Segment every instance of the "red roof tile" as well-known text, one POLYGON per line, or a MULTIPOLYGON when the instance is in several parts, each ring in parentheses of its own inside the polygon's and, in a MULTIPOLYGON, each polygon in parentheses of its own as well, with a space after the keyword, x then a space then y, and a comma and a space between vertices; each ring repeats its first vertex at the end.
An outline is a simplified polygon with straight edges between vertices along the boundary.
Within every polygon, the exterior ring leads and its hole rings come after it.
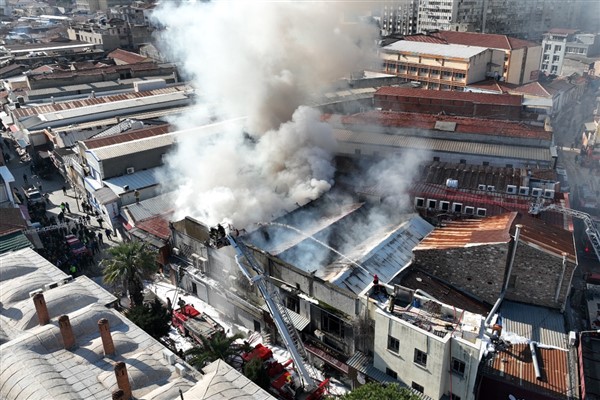
POLYGON ((149 59, 136 53, 131 52, 118 48, 108 54, 108 58, 117 59, 127 64, 134 64, 138 63, 147 62, 149 59))
POLYGON ((27 228, 27 224, 21 212, 21 208, 0 208, 0 235, 6 235, 15 232, 23 230, 27 228))
POLYGON ((417 35, 405 36, 405 40, 436 43, 455 44, 484 47, 497 49, 510 50, 526 47, 536 47, 541 45, 536 43, 519 39, 509 37, 505 35, 497 34, 492 34, 469 32, 443 31, 439 31, 426 35, 417 35))
POLYGON ((471 92, 449 91, 426 90, 413 88, 391 87, 382 87, 376 91, 375 96, 379 95, 398 96, 407 96, 405 97, 417 96, 421 98, 452 100, 459 100, 482 104, 521 106, 522 102, 522 95, 498 94, 491 94, 471 92))
MULTIPOLYGON (((538 218, 531 217, 528 215, 520 214, 515 221, 515 225, 519 223, 523 225, 520 235, 522 241, 542 248, 561 257, 563 253, 566 253, 568 258, 575 262, 577 254, 575 249, 573 233, 569 231, 556 226, 551 225, 538 218)), ((510 230, 514 232, 514 225, 510 230)))
POLYGON ((441 38, 430 35, 420 34, 416 34, 414 35, 406 36, 405 35, 404 40, 419 42, 432 43, 447 44, 446 40, 445 40, 441 38))
MULTIPOLYGON (((387 127, 410 128, 433 130, 435 129, 436 122, 440 121, 457 123, 454 132, 498 136, 528 138, 534 138, 544 140, 551 140, 552 136, 552 132, 548 132, 542 127, 525 124, 520 122, 442 115, 436 115, 412 113, 377 111, 368 112, 339 117, 343 125, 374 125, 387 127)), ((324 120, 332 117, 330 116, 324 116, 324 120)))
POLYGON ((131 141, 156 136, 163 135, 170 132, 171 128, 169 124, 162 125, 139 129, 116 135, 86 140, 83 142, 88 149, 94 149, 107 146, 131 141))

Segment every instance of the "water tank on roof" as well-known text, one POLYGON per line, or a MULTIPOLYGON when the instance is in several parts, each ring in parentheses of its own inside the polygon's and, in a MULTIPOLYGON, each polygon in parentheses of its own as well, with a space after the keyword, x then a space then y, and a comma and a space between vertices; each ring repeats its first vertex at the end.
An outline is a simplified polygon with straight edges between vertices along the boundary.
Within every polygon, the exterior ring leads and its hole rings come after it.
POLYGON ((451 188, 458 188, 458 180, 454 179, 447 179, 446 182, 446 187, 451 188))

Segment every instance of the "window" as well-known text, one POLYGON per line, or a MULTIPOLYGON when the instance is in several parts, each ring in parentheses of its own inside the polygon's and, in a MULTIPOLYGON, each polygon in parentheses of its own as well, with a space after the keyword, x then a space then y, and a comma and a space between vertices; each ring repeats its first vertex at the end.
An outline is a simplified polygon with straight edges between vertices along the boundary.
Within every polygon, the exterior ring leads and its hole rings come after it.
POLYGON ((443 211, 448 211, 450 203, 447 201, 440 201, 440 209, 443 211))
POLYGON ((426 366, 427 362, 427 354, 417 349, 415 349, 414 354, 414 362, 424 367, 426 366))
POLYGON ((413 381, 411 385, 411 388, 421 393, 424 393, 424 387, 420 385, 413 381))
POLYGON ((562 46, 560 45, 556 45, 554 49, 555 54, 556 52, 560 52, 562 50, 562 46))
POLYGON ((458 375, 463 376, 464 376, 465 369, 466 365, 463 361, 456 358, 452 357, 452 372, 458 375))
POLYGON ((321 329, 326 332, 342 337, 344 337, 344 329, 342 321, 338 318, 326 312, 322 312, 321 319, 321 329))
POLYGON ((483 217, 487 216, 486 215, 487 210, 484 208, 477 208, 477 216, 483 217))
POLYGON ((436 207, 437 201, 435 200, 429 199, 427 203, 427 207, 431 209, 435 209, 436 207))
POLYGON ((462 213, 463 205, 460 203, 453 203, 453 212, 458 213, 462 213))
POLYGON ((552 61, 554 63, 555 63, 559 62, 560 58, 560 56, 558 55, 554 55, 552 61))
POLYGON ((544 48, 544 51, 549 51, 551 50, 551 46, 550 44, 546 44, 544 48))
POLYGON ((551 68, 551 74, 556 74, 557 72, 557 68, 559 68, 555 65, 554 64, 551 68))
POLYGON ((415 206, 421 208, 425 206, 425 200, 426 199, 417 197, 416 199, 415 197, 415 206))
POLYGON ((549 56, 550 55, 546 54, 543 56, 543 61, 547 61, 545 62, 549 61, 549 56))
POLYGON ((547 70, 549 66, 548 64, 542 64, 542 70, 547 70))
POLYGON ((299 302, 298 298, 290 296, 286 298, 286 307, 292 311, 299 313, 299 302))
POLYGON ((395 353, 398 353, 399 351, 399 340, 395 338, 392 336, 388 335, 388 340, 387 349, 395 353))
POLYGON ((397 379, 397 373, 389 368, 386 368, 386 373, 387 375, 393 377, 391 378, 397 379))
POLYGON ((469 215, 473 215, 474 213, 474 207, 470 206, 466 206, 465 209, 465 214, 469 215))

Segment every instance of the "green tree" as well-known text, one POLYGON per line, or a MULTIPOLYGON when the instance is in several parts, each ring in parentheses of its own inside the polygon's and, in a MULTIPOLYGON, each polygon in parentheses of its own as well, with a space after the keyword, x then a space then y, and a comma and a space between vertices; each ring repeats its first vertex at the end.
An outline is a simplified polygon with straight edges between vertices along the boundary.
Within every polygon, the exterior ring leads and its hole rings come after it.
POLYGON ((270 379, 267 370, 263 361, 259 357, 255 357, 243 366, 243 372, 246 377, 265 390, 269 390, 270 384, 270 379))
POLYGON ((158 270, 158 266, 156 262, 156 252, 149 249, 147 244, 139 241, 133 241, 129 242, 124 242, 107 250, 112 257, 101 261, 101 266, 104 268, 103 275, 104 282, 108 284, 121 284, 129 294, 130 299, 133 306, 143 305, 143 280, 151 277, 158 270))
POLYGON ((157 297, 153 303, 138 305, 126 311, 125 315, 138 326, 154 338, 158 339, 168 334, 170 330, 170 316, 167 310, 160 302, 157 297))
POLYGON ((384 385, 380 383, 370 382, 340 397, 341 400, 418 400, 418 397, 412 393, 409 389, 401 387, 397 384, 392 384, 384 385))
POLYGON ((243 338, 243 336, 238 334, 228 338, 224 333, 218 332, 210 338, 200 337, 202 343, 198 346, 193 347, 185 352, 186 356, 191 356, 187 359, 189 364, 199 369, 216 360, 221 359, 227 363, 231 363, 234 357, 242 351, 242 346, 234 343, 237 339, 243 338))

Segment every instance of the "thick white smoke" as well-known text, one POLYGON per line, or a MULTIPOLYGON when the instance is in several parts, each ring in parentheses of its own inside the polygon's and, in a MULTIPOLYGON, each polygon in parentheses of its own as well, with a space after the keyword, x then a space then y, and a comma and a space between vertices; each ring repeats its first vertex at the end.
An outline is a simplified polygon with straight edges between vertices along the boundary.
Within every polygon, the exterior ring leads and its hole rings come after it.
POLYGON ((373 60, 376 30, 372 27, 356 23, 343 23, 349 12, 343 2, 290 2, 250 1, 177 2, 165 1, 156 9, 153 18, 165 27, 159 38, 160 49, 179 63, 184 76, 192 80, 205 110, 191 112, 174 122, 178 128, 189 128, 205 124, 212 118, 222 119, 245 117, 244 131, 248 133, 245 139, 241 129, 226 132, 208 139, 203 135, 190 134, 178 140, 177 150, 168 158, 165 181, 177 188, 176 201, 177 218, 188 215, 212 224, 228 219, 236 226, 243 227, 251 223, 270 219, 316 198, 331 187, 334 171, 332 160, 335 143, 329 125, 321 122, 317 112, 301 106, 330 83, 364 67, 373 60))

